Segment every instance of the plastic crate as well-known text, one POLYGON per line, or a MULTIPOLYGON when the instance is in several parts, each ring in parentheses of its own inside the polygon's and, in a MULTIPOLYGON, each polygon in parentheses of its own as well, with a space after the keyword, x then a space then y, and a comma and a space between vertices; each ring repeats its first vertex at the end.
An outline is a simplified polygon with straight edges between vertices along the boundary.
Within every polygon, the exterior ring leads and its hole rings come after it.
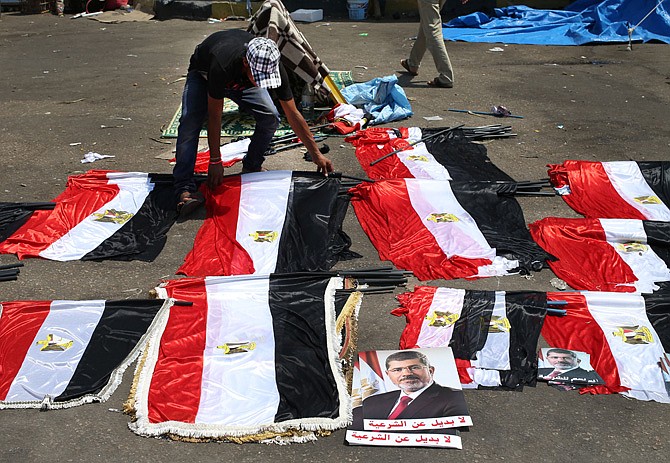
POLYGON ((354 20, 365 20, 366 18, 366 12, 364 9, 356 8, 348 8, 349 18, 349 19, 354 20))
POLYGON ((362 20, 366 19, 366 15, 368 6, 368 0, 348 0, 347 4, 349 16, 350 20, 362 20))

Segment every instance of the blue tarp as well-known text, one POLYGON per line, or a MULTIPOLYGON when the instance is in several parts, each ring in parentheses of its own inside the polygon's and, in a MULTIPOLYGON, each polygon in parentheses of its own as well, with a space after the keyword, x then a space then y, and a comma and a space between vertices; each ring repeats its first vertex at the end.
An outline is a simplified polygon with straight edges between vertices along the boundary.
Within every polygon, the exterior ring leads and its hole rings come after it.
POLYGON ((367 113, 373 114, 374 118, 370 123, 376 125, 399 120, 407 118, 413 115, 412 109, 404 91, 397 83, 398 80, 396 75, 390 75, 388 76, 375 78, 367 82, 354 84, 348 86, 341 90, 342 95, 347 101, 350 104, 363 109, 367 113))
POLYGON ((454 19, 442 27, 445 40, 474 42, 545 45, 580 45, 588 43, 605 43, 628 42, 628 27, 635 27, 632 36, 633 41, 641 41, 646 42, 655 40, 670 44, 670 0, 664 0, 647 18, 642 20, 661 0, 578 0, 561 10, 538 10, 522 6, 514 6, 495 9, 492 17, 482 13, 475 13, 454 19))

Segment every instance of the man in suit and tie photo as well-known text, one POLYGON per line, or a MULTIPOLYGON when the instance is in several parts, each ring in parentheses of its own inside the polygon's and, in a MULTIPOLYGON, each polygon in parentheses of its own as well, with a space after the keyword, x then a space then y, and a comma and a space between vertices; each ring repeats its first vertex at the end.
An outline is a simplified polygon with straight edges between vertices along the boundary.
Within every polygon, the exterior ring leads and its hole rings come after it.
POLYGON ((360 407, 354 408, 353 413, 354 420, 352 429, 363 429, 363 419, 389 420, 422 419, 461 416, 468 416, 469 414, 462 391, 441 386, 435 382, 433 378, 435 370, 426 355, 419 351, 406 350, 393 353, 386 358, 385 365, 385 372, 392 383, 400 389, 394 391, 373 395, 365 399, 360 407))
POLYGON ((544 363, 546 367, 538 368, 538 378, 549 381, 571 384, 571 383, 584 385, 591 384, 601 384, 603 381, 594 370, 588 370, 580 367, 581 361, 576 352, 571 350, 556 348, 551 348, 546 350, 544 357, 544 363))

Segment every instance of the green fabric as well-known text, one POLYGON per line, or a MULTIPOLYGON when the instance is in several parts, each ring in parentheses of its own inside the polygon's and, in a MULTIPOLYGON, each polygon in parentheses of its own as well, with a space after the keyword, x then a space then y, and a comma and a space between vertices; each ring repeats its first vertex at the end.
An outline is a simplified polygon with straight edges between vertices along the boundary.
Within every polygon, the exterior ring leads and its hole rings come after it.
MULTIPOLYGON (((237 104, 230 100, 225 98, 222 118, 221 137, 229 137, 250 136, 254 134, 255 122, 252 116, 240 113, 237 104)), ((162 132, 162 138, 176 138, 181 114, 181 105, 180 105, 167 128, 162 132)), ((285 118, 283 116, 275 135, 279 136, 291 133, 292 131, 285 118)), ((206 121, 200 133, 200 138, 207 138, 206 121)))

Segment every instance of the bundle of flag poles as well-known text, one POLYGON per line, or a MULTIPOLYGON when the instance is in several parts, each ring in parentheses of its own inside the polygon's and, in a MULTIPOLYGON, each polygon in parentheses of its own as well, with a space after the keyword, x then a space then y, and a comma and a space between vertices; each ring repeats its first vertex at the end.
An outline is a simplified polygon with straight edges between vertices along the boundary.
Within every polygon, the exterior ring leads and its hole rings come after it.
MULTIPOLYGON (((552 186, 548 178, 534 181, 520 181, 516 182, 512 181, 500 181, 490 182, 496 186, 497 193, 502 196, 556 196, 556 192, 552 190, 550 191, 542 191, 543 188, 551 188, 552 186)), ((374 179, 351 176, 346 175, 339 172, 334 172, 328 175, 334 178, 342 179, 341 184, 343 188, 349 188, 354 187, 364 182, 375 183, 374 179)))
POLYGON ((4 265, 0 266, 0 282, 7 281, 13 281, 18 279, 18 275, 20 272, 19 268, 24 266, 24 263, 17 263, 13 264, 4 265))
POLYGON ((555 308, 555 306, 564 306, 568 304, 568 302, 564 300, 548 300, 547 303, 548 306, 554 306, 547 308, 547 315, 558 316, 562 317, 567 315, 567 310, 555 308))
POLYGON ((512 126, 504 126, 501 124, 492 124, 490 125, 471 127, 464 127, 462 128, 465 138, 476 140, 498 138, 503 138, 514 137, 518 134, 512 132, 512 126))
POLYGON ((336 290, 336 293, 345 293, 358 292, 379 294, 380 293, 392 293, 398 287, 405 286, 408 281, 408 276, 412 276, 412 272, 396 269, 393 267, 384 267, 380 268, 373 268, 354 270, 339 271, 338 276, 344 278, 346 283, 344 288, 336 290))

